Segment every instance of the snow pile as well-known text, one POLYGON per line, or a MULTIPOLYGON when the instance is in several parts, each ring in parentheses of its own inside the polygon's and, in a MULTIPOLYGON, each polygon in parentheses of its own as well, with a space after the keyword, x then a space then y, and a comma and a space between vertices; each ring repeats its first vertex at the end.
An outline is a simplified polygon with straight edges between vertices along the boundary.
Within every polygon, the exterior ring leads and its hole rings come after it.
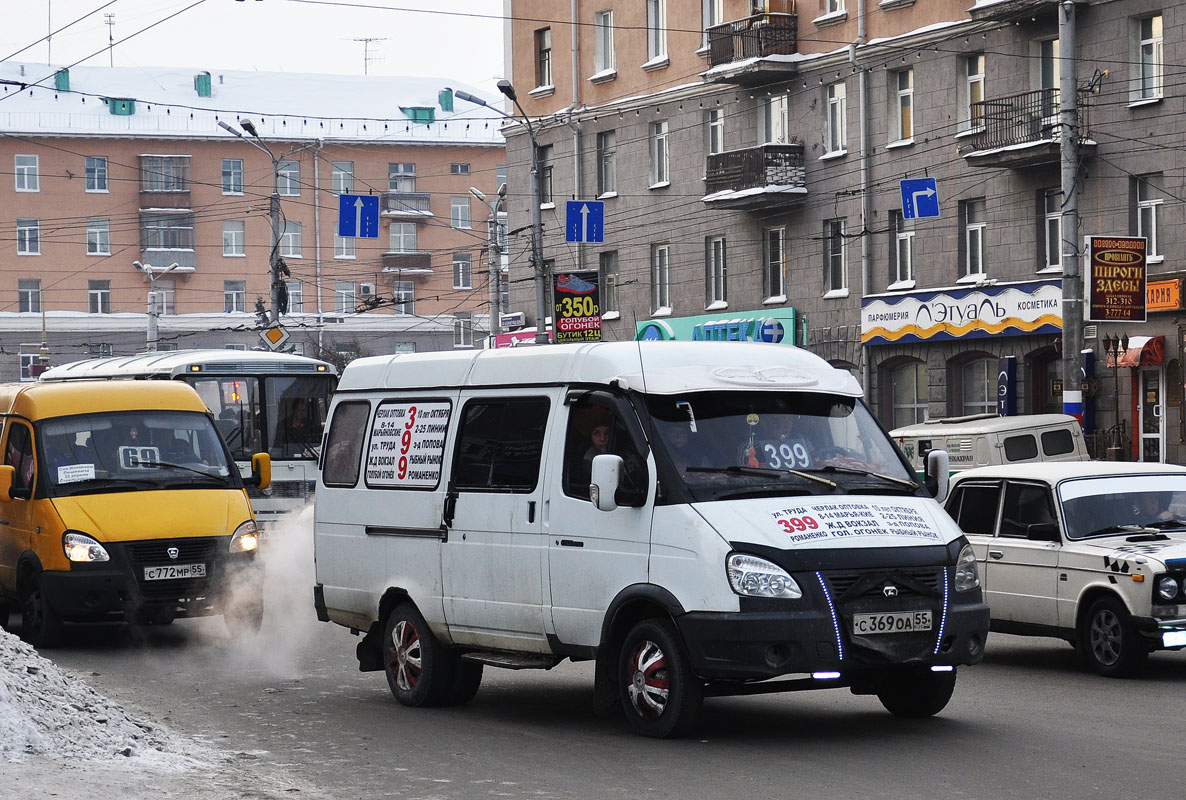
POLYGON ((170 733, 148 722, 134 718, 120 705, 99 694, 80 679, 65 672, 12 634, 0 630, 0 762, 20 762, 31 756, 59 756, 75 761, 89 761, 127 757, 160 769, 185 769, 199 766, 192 743, 178 744, 170 733))

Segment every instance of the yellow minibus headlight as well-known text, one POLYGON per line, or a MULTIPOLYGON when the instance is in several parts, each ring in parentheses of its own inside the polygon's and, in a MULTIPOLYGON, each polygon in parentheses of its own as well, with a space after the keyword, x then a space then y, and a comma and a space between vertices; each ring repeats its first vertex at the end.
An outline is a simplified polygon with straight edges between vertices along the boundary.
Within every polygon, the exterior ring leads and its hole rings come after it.
POLYGON ((259 544, 258 530, 255 521, 248 520, 238 527, 232 537, 229 549, 231 553, 245 553, 257 551, 259 544))

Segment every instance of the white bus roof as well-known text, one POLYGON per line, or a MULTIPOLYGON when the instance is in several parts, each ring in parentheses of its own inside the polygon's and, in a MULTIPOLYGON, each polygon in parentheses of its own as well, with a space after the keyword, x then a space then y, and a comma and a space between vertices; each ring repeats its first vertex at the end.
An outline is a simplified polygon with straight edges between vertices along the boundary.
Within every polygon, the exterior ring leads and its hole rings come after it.
POLYGON ((625 388, 655 394, 668 394, 721 389, 820 392, 859 398, 864 392, 852 374, 833 367, 816 355, 796 347, 764 343, 718 342, 633 341, 515 347, 511 348, 407 354, 357 359, 346 366, 337 390, 417 390, 454 387, 559 384, 617 384, 625 388))
POLYGON ((206 372, 221 374, 293 373, 336 374, 336 369, 329 363, 298 355, 257 351, 242 351, 223 349, 193 349, 88 359, 50 368, 39 379, 43 381, 107 378, 125 378, 143 376, 167 377, 185 373, 200 374, 206 372))

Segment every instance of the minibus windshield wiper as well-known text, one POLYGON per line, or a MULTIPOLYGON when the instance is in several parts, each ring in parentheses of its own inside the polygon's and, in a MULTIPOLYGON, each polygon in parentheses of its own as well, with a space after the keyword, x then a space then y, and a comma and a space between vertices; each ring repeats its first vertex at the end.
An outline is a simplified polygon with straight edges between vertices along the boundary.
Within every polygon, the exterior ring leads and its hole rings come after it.
POLYGON ((159 468, 170 468, 187 471, 203 477, 209 479, 221 480, 224 476, 196 468, 170 462, 145 460, 139 462, 140 466, 159 468))
POLYGON ((839 467, 832 465, 826 465, 818 471, 859 475, 872 477, 911 489, 916 489, 920 486, 917 482, 867 470, 845 467, 839 467))
POLYGON ((708 467, 690 466, 686 468, 686 472, 701 472, 748 475, 763 477, 777 477, 789 474, 816 482, 836 489, 836 483, 823 477, 794 469, 781 469, 730 465, 721 467, 708 467))

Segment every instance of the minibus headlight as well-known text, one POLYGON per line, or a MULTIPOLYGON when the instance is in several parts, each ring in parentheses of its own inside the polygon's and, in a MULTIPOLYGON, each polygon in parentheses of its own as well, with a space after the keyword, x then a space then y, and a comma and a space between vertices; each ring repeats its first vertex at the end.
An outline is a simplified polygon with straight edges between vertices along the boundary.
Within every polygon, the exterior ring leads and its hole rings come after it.
POLYGON ((743 596, 796 599, 802 597, 802 591, 794 579, 784 569, 769 561, 749 554, 733 553, 727 559, 727 573, 733 592, 743 596))
POLYGON ((979 587, 980 583, 975 553, 970 544, 965 544, 961 549, 956 563, 954 579, 954 589, 958 592, 966 591, 979 587))
POLYGON ((229 550, 233 553, 242 553, 253 552, 257 550, 259 545, 259 539, 257 527, 254 521, 249 520, 241 524, 236 530, 231 539, 229 550))
POLYGON ((81 563, 105 562, 110 560, 110 556, 104 547, 93 538, 85 534, 77 532, 67 532, 62 540, 66 557, 70 562, 81 563))

